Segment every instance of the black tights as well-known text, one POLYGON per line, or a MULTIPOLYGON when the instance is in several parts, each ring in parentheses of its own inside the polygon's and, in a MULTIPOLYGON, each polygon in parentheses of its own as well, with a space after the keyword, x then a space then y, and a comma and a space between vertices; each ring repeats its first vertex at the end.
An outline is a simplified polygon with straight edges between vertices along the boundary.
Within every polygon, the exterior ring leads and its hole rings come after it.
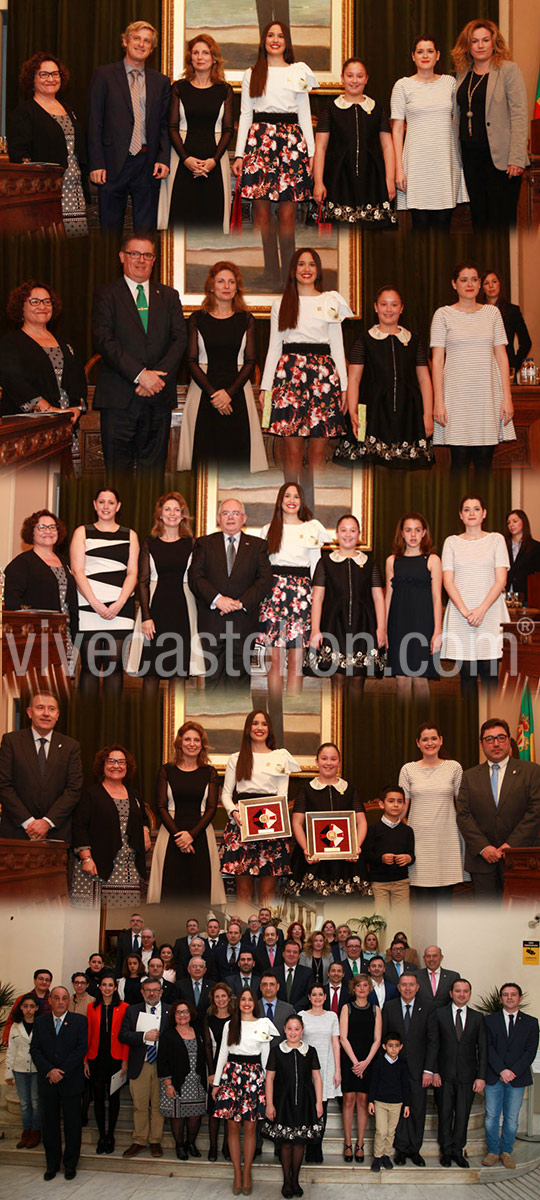
MULTIPOLYGON (((210 1148, 211 1151, 217 1152, 217 1147, 220 1122, 220 1118, 209 1116, 208 1121, 210 1148)), ((224 1134, 223 1137, 223 1148, 224 1150, 228 1148, 228 1133, 227 1122, 223 1121, 224 1134)))
POLYGON ((423 231, 430 229, 441 230, 449 230, 454 209, 431 210, 411 209, 412 229, 423 231))
POLYGON ((109 671, 107 675, 103 674, 103 694, 120 696, 123 686, 123 670, 122 657, 126 633, 120 637, 113 637, 109 634, 106 640, 93 634, 84 636, 80 649, 81 669, 79 686, 81 694, 88 699, 98 697, 100 680, 102 672, 109 671))
POLYGON ((294 1189, 298 1186, 299 1174, 303 1159, 305 1147, 303 1143, 294 1143, 286 1141, 282 1141, 280 1147, 280 1156, 282 1167, 284 1186, 294 1189))
POLYGON ((184 1134, 186 1131, 186 1140, 188 1144, 194 1144, 201 1125, 201 1116, 194 1116, 186 1118, 170 1118, 171 1131, 177 1146, 184 1144, 184 1134))
POLYGON ((481 680, 483 689, 496 689, 498 681, 499 660, 487 660, 463 661, 460 670, 460 687, 462 696, 469 694, 476 695, 478 680, 481 680))
POLYGON ((107 1134, 111 1137, 114 1133, 119 1113, 121 1089, 109 1095, 109 1080, 92 1080, 95 1119, 100 1137, 104 1138, 107 1134), (108 1099, 108 1131, 106 1127, 106 1103, 108 1099))

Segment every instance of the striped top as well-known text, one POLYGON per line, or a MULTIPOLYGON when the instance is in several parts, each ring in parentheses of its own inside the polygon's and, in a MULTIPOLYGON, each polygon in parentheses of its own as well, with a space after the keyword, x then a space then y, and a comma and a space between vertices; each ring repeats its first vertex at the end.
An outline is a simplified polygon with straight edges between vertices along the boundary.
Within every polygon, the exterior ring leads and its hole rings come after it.
POLYGON ((391 118, 405 121, 407 125, 403 155, 403 167, 407 182, 407 192, 397 191, 397 209, 414 209, 429 210, 450 209, 469 200, 466 188, 453 125, 453 112, 456 82, 451 75, 437 75, 432 81, 422 82, 413 77, 403 77, 394 84, 391 99, 391 118))
MULTIPOLYGON (((116 531, 99 531, 94 524, 85 525, 85 574, 97 599, 104 603, 108 604, 117 599, 125 580, 130 550, 130 528, 120 526, 116 531)), ((79 615, 79 626, 82 633, 128 631, 133 628, 135 613, 135 603, 134 594, 129 597, 119 614, 111 620, 100 617, 94 610, 82 594, 78 591, 79 615)))
POLYGON ((502 380, 493 347, 508 344, 501 313, 496 306, 484 305, 471 312, 465 312, 448 305, 436 310, 432 320, 430 341, 431 347, 442 347, 446 350, 443 378, 443 391, 448 420, 446 427, 435 422, 433 441, 435 445, 462 446, 487 446, 516 439, 513 421, 504 426, 500 417, 503 394, 502 380))
POLYGON ((460 839, 456 821, 454 800, 458 793, 463 772, 460 764, 454 760, 444 760, 432 767, 424 767, 418 762, 408 762, 400 769, 399 782, 410 802, 408 824, 413 829, 415 838, 415 862, 409 866, 409 883, 418 887, 431 887, 448 886, 463 881, 462 861, 460 839))
MULTIPOLYGON (((495 568, 500 567, 509 568, 508 552, 503 534, 492 532, 478 539, 468 539, 459 535, 453 535, 445 540, 442 553, 442 571, 452 571, 455 584, 465 605, 471 610, 477 607, 484 599, 495 582, 495 568)), ((501 623, 510 620, 503 593, 488 610, 480 626, 472 628, 449 599, 445 613, 443 627, 442 657, 459 661, 488 660, 502 656, 502 636, 501 623)))

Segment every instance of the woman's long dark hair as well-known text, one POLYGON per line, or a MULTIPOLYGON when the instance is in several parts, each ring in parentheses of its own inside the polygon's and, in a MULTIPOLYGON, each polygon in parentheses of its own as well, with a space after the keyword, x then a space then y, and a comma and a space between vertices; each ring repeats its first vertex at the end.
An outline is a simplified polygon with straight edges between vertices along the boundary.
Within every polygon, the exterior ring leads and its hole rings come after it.
POLYGON ((291 487, 295 488, 299 496, 301 504, 297 515, 302 523, 312 519, 313 514, 306 504, 303 488, 294 480, 284 483, 278 491, 273 514, 267 534, 267 545, 269 554, 274 554, 278 552, 281 545, 283 530, 283 519, 282 504, 285 493, 291 487))
MULTIPOLYGON (((506 527, 504 535, 508 550, 510 555, 512 544, 512 537, 506 524, 510 515, 516 514, 521 520, 523 525, 522 534, 522 541, 521 546, 523 550, 529 549, 533 541, 529 518, 523 509, 514 508, 507 513, 505 520, 506 527)), ((512 562, 512 558, 509 560, 512 562)))
POLYGON ((279 26, 285 39, 285 47, 283 56, 286 63, 293 63, 295 59, 289 26, 282 22, 277 20, 268 22, 262 32, 256 61, 252 71, 250 83, 250 97, 259 97, 264 95, 266 88, 268 69, 267 55, 265 45, 269 29, 275 25, 279 26))
POLYGON ((252 997, 254 1004, 253 1013, 256 1018, 258 1015, 258 999, 255 992, 252 988, 244 987, 237 998, 237 1005, 231 1016, 230 1020, 227 1043, 228 1046, 240 1044, 241 1035, 241 1018, 240 1005, 243 995, 248 994, 252 997))
POLYGON ((487 304, 488 302, 485 296, 484 289, 484 282, 488 275, 493 274, 497 279, 500 286, 499 295, 494 306, 498 307, 502 314, 510 308, 510 302, 504 284, 498 271, 492 268, 482 272, 481 279, 481 289, 478 298, 480 302, 487 304))
POLYGON ((317 292, 323 292, 323 273, 321 259, 317 251, 310 247, 295 251, 291 259, 286 286, 283 294, 279 311, 278 326, 279 331, 296 328, 298 323, 299 299, 296 275, 297 264, 302 255, 309 252, 317 268, 317 274, 314 285, 317 292))
POLYGON ((132 950, 123 960, 122 973, 122 977, 127 980, 128 979, 135 978, 140 979, 145 976, 146 972, 142 959, 138 953, 132 950), (139 963, 137 974, 138 975, 134 977, 129 974, 128 960, 131 958, 136 958, 139 963))
POLYGON ((408 520, 412 520, 416 521, 422 525, 424 532, 420 545, 420 554, 426 556, 434 552, 433 542, 429 526, 427 520, 421 513, 414 511, 404 513, 397 525, 392 548, 392 552, 396 558, 404 556, 406 548, 403 532, 404 523, 408 520))
MULTIPOLYGON (((104 979, 108 978, 112 979, 115 985, 115 990, 113 993, 111 1000, 111 1007, 118 1007, 122 1002, 116 988, 116 979, 114 975, 111 971, 104 971, 104 972, 100 979, 100 985, 104 979)), ((103 1005, 103 997, 100 989, 98 990, 98 994, 93 1003, 92 1008, 97 1009, 103 1005)))
POLYGON ((252 725, 256 716, 262 715, 268 725, 268 735, 265 743, 269 750, 274 750, 276 746, 276 740, 269 714, 261 709, 253 709, 246 718, 236 769, 236 782, 250 779, 253 771, 253 752, 250 734, 252 725))

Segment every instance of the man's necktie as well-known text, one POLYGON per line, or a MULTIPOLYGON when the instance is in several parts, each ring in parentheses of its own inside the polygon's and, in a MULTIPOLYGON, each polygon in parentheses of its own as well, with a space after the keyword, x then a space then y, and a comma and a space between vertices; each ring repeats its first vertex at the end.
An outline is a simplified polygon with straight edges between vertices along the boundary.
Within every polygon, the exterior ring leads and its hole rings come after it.
POLYGON ((195 1000, 195 1005, 198 1007, 200 1001, 201 991, 201 986, 200 982, 195 981, 193 985, 194 996, 195 1000))
POLYGON ((293 969, 288 969, 286 984, 286 991, 287 1001, 290 1002, 290 998, 291 994, 293 979, 293 969))
POLYGON ((272 1007, 270 1003, 268 1003, 266 1007, 266 1015, 269 1020, 273 1020, 273 1014, 272 1007))
POLYGON ((411 1006, 406 1004, 406 1010, 404 1018, 404 1025, 405 1033, 408 1034, 410 1026, 411 1016, 410 1010, 411 1006))
POLYGON ((232 947, 230 956, 229 960, 229 964, 232 966, 236 966, 236 951, 234 947, 232 947))
POLYGON ((242 982, 242 984, 244 988, 248 988, 250 985, 249 980, 247 977, 243 977, 242 982))
POLYGON ((491 766, 491 788, 496 807, 498 807, 498 790, 499 778, 500 764, 494 762, 491 766))
POLYGON ((338 994, 338 989, 334 988, 333 987, 332 992, 331 1011, 338 1015, 339 1011, 338 994))
POLYGON ((256 949, 257 947, 257 938, 254 934, 251 939, 252 948, 256 949))
POLYGON ((137 293, 136 304, 145 333, 148 331, 148 305, 143 284, 137 284, 137 293))
POLYGON ((357 960, 353 960, 352 970, 353 976, 355 976, 359 973, 358 964, 357 960))
POLYGON ((227 563, 227 570, 228 576, 230 576, 234 566, 236 555, 235 537, 229 535, 226 555, 227 563))
POLYGON ((138 953, 140 950, 140 939, 138 934, 133 936, 133 946, 132 948, 134 952, 138 953))
POLYGON ((515 1019, 514 1014, 509 1015, 508 1033, 508 1037, 511 1037, 513 1032, 515 1019))
POLYGON ((61 1027, 62 1025, 62 1018, 57 1017, 59 1018, 55 1018, 55 1031, 56 1035, 58 1035, 61 1027))
POLYGON ((137 155, 141 150, 143 145, 142 126, 141 91, 141 81, 142 72, 133 69, 130 73, 130 87, 134 121, 129 151, 130 155, 137 155))
POLYGON ((403 965, 402 963, 397 963, 396 961, 395 965, 395 968, 398 978, 400 977, 402 973, 403 965))
MULTIPOLYGON (((149 1064, 153 1064, 157 1058, 157 1042, 148 1043, 148 1048, 146 1054, 146 1060, 149 1064)), ((156 1007, 152 1005, 150 1011, 151 1015, 155 1015, 156 1007)))
POLYGON ((44 777, 47 761, 47 756, 45 750, 45 746, 47 742, 47 738, 39 737, 40 746, 37 757, 40 774, 42 778, 44 777))
POLYGON ((433 996, 435 997, 437 992, 437 982, 436 975, 435 973, 431 973, 431 984, 433 996))
POLYGON ((457 1009, 456 1016, 455 1025, 456 1035, 458 1042, 461 1040, 463 1033, 463 1019, 461 1009, 457 1009))
POLYGON ((274 966, 275 950, 274 948, 269 948, 267 952, 268 952, 268 956, 269 958, 270 964, 272 967, 274 966))

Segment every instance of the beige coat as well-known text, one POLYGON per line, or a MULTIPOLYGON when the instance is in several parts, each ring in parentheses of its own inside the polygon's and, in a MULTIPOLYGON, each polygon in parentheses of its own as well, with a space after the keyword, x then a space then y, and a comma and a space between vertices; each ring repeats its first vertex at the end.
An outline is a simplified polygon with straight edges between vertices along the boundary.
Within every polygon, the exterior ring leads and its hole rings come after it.
MULTIPOLYGON (((525 168, 529 163, 527 148, 529 128, 527 94, 523 75, 517 63, 504 60, 499 67, 493 67, 489 70, 486 98, 486 128, 490 151, 494 166, 499 170, 506 171, 509 165, 525 168)), ((454 121, 458 140, 460 111, 457 101, 458 90, 465 77, 466 71, 457 77, 456 99, 454 109, 454 121)))

